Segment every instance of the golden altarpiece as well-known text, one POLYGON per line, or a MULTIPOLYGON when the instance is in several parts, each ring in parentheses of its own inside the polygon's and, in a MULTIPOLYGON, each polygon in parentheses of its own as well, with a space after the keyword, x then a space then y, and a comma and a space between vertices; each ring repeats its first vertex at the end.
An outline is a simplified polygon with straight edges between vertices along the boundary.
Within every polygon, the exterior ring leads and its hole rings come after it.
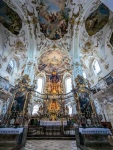
POLYGON ((60 78, 56 71, 53 71, 51 75, 49 77, 48 75, 47 81, 45 85, 45 87, 44 91, 47 96, 47 98, 48 99, 44 100, 43 107, 44 115, 45 113, 48 117, 47 119, 51 121, 57 121, 60 115, 61 116, 64 112, 65 114, 64 106, 65 108, 64 103, 64 99, 58 99, 58 95, 64 94, 63 93, 63 86, 62 82, 61 77, 60 78))

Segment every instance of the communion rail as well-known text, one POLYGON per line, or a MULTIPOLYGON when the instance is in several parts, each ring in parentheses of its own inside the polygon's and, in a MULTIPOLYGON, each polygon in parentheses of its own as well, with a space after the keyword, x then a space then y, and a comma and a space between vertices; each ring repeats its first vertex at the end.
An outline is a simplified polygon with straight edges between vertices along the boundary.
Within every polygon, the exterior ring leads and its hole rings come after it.
POLYGON ((37 126, 29 125, 28 130, 28 137, 75 137, 75 128, 72 126, 64 126, 60 125, 56 126, 37 126))

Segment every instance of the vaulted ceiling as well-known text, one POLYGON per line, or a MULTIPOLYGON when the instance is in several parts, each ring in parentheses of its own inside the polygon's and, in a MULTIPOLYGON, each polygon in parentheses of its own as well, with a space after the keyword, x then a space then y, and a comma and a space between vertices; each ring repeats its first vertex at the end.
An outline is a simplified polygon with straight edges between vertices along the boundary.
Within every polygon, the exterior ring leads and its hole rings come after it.
POLYGON ((109 59, 111 60, 111 53, 113 53, 112 47, 113 45, 113 14, 101 1, 97 0, 35 0, 0 0, 0 19, 1 27, 0 31, 2 40, 0 48, 1 50, 0 54, 3 62, 7 62, 13 57, 17 60, 19 69, 17 74, 21 74, 24 70, 27 62, 27 58, 32 55, 35 59, 36 71, 40 71, 44 70, 47 72, 51 71, 52 68, 56 68, 60 73, 65 70, 69 71, 72 67, 73 62, 72 61, 73 54, 72 53, 72 45, 75 44, 75 52, 78 47, 80 51, 80 57, 83 69, 86 73, 92 84, 95 84, 94 77, 91 71, 91 64, 94 59, 96 59, 102 64, 102 68, 104 68, 104 73, 99 76, 97 80, 101 78, 107 74, 112 68, 109 59), (108 65, 109 69, 106 69, 108 65), (75 43, 74 40, 74 36, 75 38, 75 43))

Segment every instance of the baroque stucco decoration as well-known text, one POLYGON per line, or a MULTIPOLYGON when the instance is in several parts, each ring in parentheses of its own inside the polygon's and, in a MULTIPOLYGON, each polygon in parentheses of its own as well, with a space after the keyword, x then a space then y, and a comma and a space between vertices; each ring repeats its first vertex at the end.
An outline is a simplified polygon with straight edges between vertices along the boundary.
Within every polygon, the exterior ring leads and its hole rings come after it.
POLYGON ((18 35, 20 31, 20 30, 22 27, 22 21, 18 14, 9 7, 4 1, 0 0, 0 23, 11 32, 16 35, 18 35))
POLYGON ((86 31, 88 32, 89 36, 93 36, 94 35, 105 26, 108 21, 109 17, 109 10, 104 4, 100 4, 98 8, 93 12, 92 12, 86 20, 85 23, 86 31))
POLYGON ((21 40, 17 40, 15 44, 15 50, 16 50, 20 52, 26 52, 26 48, 24 44, 21 40))
POLYGON ((40 3, 38 10, 39 8, 39 19, 40 29, 42 33, 44 33, 45 36, 51 40, 57 40, 61 38, 67 33, 68 23, 69 10, 66 6, 65 8, 66 3, 65 5, 65 0, 61 1, 49 0, 41 0, 40 3))

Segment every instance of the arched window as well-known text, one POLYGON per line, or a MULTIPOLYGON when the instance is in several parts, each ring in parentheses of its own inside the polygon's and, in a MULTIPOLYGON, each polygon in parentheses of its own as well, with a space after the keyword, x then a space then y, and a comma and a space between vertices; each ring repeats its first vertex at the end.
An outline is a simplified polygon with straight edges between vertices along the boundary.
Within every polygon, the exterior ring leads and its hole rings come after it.
POLYGON ((70 77, 68 77, 67 79, 66 77, 65 83, 66 89, 66 93, 69 93, 72 89, 72 81, 70 77))
POLYGON ((37 83, 37 87, 36 91, 40 93, 42 93, 43 80, 42 78, 38 78, 37 83))
POLYGON ((10 62, 9 62, 7 67, 6 70, 9 74, 13 74, 14 68, 15 68, 15 64, 14 60, 10 60, 10 62))
POLYGON ((97 60, 94 60, 93 63, 92 67, 93 67, 94 72, 96 75, 100 73, 101 69, 99 64, 97 60))
POLYGON ((73 107, 69 106, 69 115, 73 114, 72 113, 72 108, 73 107))
POLYGON ((86 80, 86 74, 83 70, 82 74, 83 72, 83 76, 86 80))
POLYGON ((37 114, 37 112, 39 109, 39 105, 35 105, 33 108, 32 114, 37 114))

